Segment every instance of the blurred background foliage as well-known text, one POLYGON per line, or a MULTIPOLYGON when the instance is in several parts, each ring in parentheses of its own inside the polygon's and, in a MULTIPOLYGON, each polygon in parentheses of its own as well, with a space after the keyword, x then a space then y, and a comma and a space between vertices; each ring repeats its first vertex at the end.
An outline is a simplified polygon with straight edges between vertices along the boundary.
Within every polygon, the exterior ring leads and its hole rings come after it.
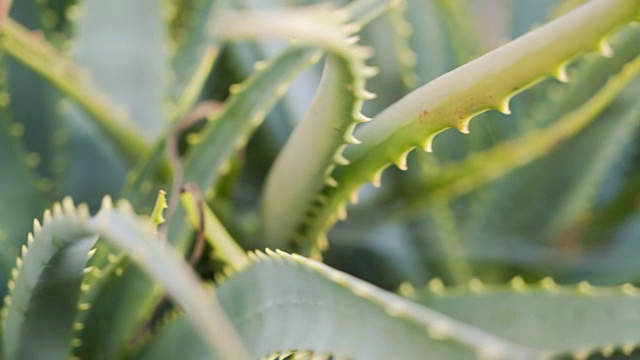
MULTIPOLYGON (((365 188, 360 205, 350 207, 348 220, 337 224, 329 235, 331 245, 324 258, 328 264, 387 289, 394 289, 404 280, 420 286, 436 276, 449 284, 462 283, 476 277, 486 282, 502 283, 519 274, 531 282, 550 275, 562 284, 586 280, 601 284, 640 283, 640 264, 636 257, 640 250, 640 130, 640 80, 636 79, 597 120, 573 137, 560 142, 548 154, 470 192, 429 201, 434 183, 443 170, 475 153, 550 124, 591 97, 609 77, 640 52, 640 28, 629 27, 611 42, 617 56, 606 60, 593 53, 570 63, 568 85, 551 78, 514 98, 510 116, 488 111, 472 121, 469 136, 450 129, 435 139, 433 153, 412 152, 408 171, 386 170, 381 189, 365 188)), ((15 0, 10 16, 28 28, 39 32, 89 73, 94 82, 127 111, 149 141, 157 140, 172 118, 190 71, 180 54, 195 41, 197 27, 211 3, 205 0, 164 0, 160 9, 154 0, 15 0)), ((126 186, 127 174, 135 164, 125 159, 77 105, 23 65, 2 54, 0 80, 0 241, 25 241, 32 222, 49 205, 67 195, 96 209, 105 193, 118 197, 126 186)), ((382 69, 366 86, 378 97, 365 103, 364 113, 371 117, 413 89, 559 15, 581 1, 538 0, 407 0, 405 12, 379 17, 363 30, 361 41, 377 50, 368 63, 382 69), (414 30, 408 36, 402 31, 407 25, 414 30)), ((219 182, 216 201, 211 204, 232 234, 247 249, 260 247, 257 228, 259 200, 266 173, 297 121, 301 119, 317 87, 321 69, 317 66, 302 74, 233 162, 233 170, 219 182)), ((256 62, 276 56, 286 45, 277 41, 225 44, 207 79, 199 99, 226 100, 230 86, 247 78, 256 62)), ((316 1, 238 0, 235 7, 262 8, 312 4, 316 1)), ((3 253, 3 274, 7 274, 17 254, 3 253)), ((149 193, 169 185, 166 179, 150 186, 149 193)), ((148 201, 137 211, 148 212, 153 202, 148 201)))

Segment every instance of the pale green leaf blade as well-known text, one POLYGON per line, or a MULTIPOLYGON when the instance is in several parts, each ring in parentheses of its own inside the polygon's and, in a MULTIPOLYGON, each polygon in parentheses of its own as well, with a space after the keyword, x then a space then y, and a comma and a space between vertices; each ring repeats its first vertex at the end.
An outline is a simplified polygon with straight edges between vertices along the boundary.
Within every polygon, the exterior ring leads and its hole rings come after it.
MULTIPOLYGON (((270 170, 265 186, 262 211, 265 241, 270 247, 285 248, 288 242, 294 239, 298 226, 303 223, 308 211, 314 206, 322 187, 333 181, 329 175, 334 167, 348 162, 341 153, 351 137, 351 133, 357 121, 362 121, 363 116, 360 112, 364 95, 364 80, 361 69, 364 65, 362 60, 348 60, 329 54, 321 82, 312 104, 305 118, 299 123, 270 170)), ((301 249, 302 253, 308 253, 308 249, 301 249)), ((317 244, 322 249, 326 244, 317 244)), ((357 59, 358 53, 353 55, 357 59)))
POLYGON ((38 222, 34 226, 34 234, 16 267, 10 287, 13 291, 6 299, 2 315, 3 341, 5 354, 8 359, 25 359, 46 354, 56 358, 65 358, 69 356, 72 346, 82 346, 71 340, 73 320, 77 310, 86 310, 89 306, 77 303, 87 255, 98 235, 128 253, 139 266, 165 289, 169 296, 189 314, 192 323, 211 351, 229 358, 233 355, 240 359, 245 359, 243 347, 235 335, 235 330, 218 304, 214 295, 206 290, 196 274, 173 249, 162 245, 156 236, 152 225, 137 218, 128 203, 122 203, 116 208, 112 207, 110 199, 106 198, 100 211, 92 218, 86 206, 75 207, 70 198, 66 198, 62 204, 54 204, 53 213, 46 211, 42 227, 38 222), (60 296, 60 303, 53 307, 49 302, 52 296, 60 296), (32 333, 42 342, 40 347, 33 347, 32 333), (49 317, 60 317, 55 321, 40 322, 49 317), (43 329, 43 325, 62 328, 43 329), (65 311, 59 311, 55 306, 59 306, 65 311))
POLYGON ((445 313, 460 321, 471 324, 516 343, 533 348, 546 353, 563 353, 587 355, 602 348, 621 348, 627 346, 637 347, 639 334, 640 314, 638 310, 640 299, 640 291, 629 284, 617 287, 594 287, 585 282, 574 286, 558 286, 549 277, 535 285, 527 285, 519 278, 515 278, 510 285, 490 286, 474 281, 467 286, 446 289, 441 287, 441 283, 433 282, 430 288, 406 292, 412 300, 445 313))
MULTIPOLYGON (((221 303, 245 340, 253 357, 257 358, 288 350, 308 350, 318 353, 330 354, 339 358, 370 359, 415 359, 420 358, 463 359, 484 356, 489 359, 523 359, 536 358, 536 354, 528 349, 478 331, 462 323, 453 322, 428 308, 421 307, 355 278, 308 259, 283 253, 268 252, 269 256, 258 252, 252 265, 223 282, 217 290, 221 303), (252 288, 252 296, 246 296, 247 285, 252 288)), ((194 349, 202 348, 182 319, 177 319, 169 322, 151 341, 142 353, 141 359, 150 359, 165 353, 174 353, 172 338, 182 340, 182 346, 190 348, 191 353, 205 353, 194 349)))
POLYGON ((46 203, 46 197, 39 184, 39 178, 36 174, 33 164, 29 165, 29 156, 20 141, 24 128, 11 120, 9 112, 6 108, 1 108, 0 114, 0 250, 0 294, 4 295, 11 268, 15 265, 15 260, 20 254, 20 248, 26 241, 26 237, 32 226, 32 219, 41 212, 46 203))
POLYGON ((338 187, 325 187, 326 202, 307 226, 305 233, 309 242, 324 234, 335 221, 349 198, 353 196, 364 183, 371 182, 378 184, 383 171, 392 163, 403 164, 408 153, 418 146, 430 151, 433 137, 447 128, 455 128, 467 133, 469 121, 475 116, 490 109, 497 109, 504 113, 510 113, 508 104, 511 97, 548 76, 555 76, 561 80, 566 80, 565 67, 567 62, 582 53, 596 49, 608 55, 609 48, 605 46, 607 38, 615 30, 638 17, 638 2, 596 0, 491 52, 444 75, 409 94, 382 112, 355 134, 364 143, 346 148, 345 155, 350 161, 349 165, 336 168, 335 177, 338 187), (598 18, 597 22, 588 20, 598 18))
POLYGON ((87 0, 82 2, 79 19, 75 27, 76 35, 74 46, 74 55, 78 64, 89 70, 96 84, 125 109, 119 110, 128 112, 139 129, 145 129, 143 136, 148 139, 156 139, 167 123, 167 118, 163 112, 165 81, 165 35, 163 24, 161 1, 149 0, 130 1, 126 0, 114 0, 106 2, 98 0, 87 0))

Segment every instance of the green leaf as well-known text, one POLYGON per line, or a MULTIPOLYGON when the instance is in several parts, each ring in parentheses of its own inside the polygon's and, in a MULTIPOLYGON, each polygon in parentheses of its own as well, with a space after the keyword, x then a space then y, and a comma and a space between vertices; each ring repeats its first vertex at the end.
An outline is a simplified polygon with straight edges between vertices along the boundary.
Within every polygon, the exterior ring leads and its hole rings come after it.
MULTIPOLYGON (((425 357, 443 359, 470 359, 478 356, 490 359, 504 358, 513 359, 535 358, 535 352, 480 331, 463 323, 454 321, 430 309, 420 306, 324 265, 300 256, 268 251, 267 255, 257 252, 250 266, 222 283, 217 290, 220 301, 248 345, 251 357, 258 358, 290 350, 303 350, 321 354, 330 354, 339 358, 368 359, 416 359, 425 357), (252 296, 246 296, 247 287, 252 288, 252 296)), ((175 339, 181 340, 179 349, 189 348, 189 354, 206 354, 200 341, 192 335, 193 330, 186 326, 183 317, 169 321, 149 342, 139 358, 151 359, 168 354, 176 355, 175 339)))
POLYGON ((249 260, 245 252, 231 236, 209 207, 203 203, 203 199, 197 199, 190 191, 186 191, 182 194, 181 199, 191 225, 195 228, 199 227, 201 220, 204 227, 204 235, 212 248, 216 257, 222 260, 234 270, 239 271, 248 265, 249 260))
MULTIPOLYGON (((342 156, 342 151, 348 142, 354 142, 351 133, 356 123, 367 119, 361 113, 362 101, 367 95, 364 89, 363 60, 355 50, 351 60, 329 55, 318 91, 306 116, 297 126, 273 165, 266 182, 262 210, 265 241, 270 246, 281 248, 286 246, 286 241, 294 239, 297 228, 303 221, 302 217, 294 214, 303 214, 313 205, 314 201, 320 201, 318 194, 325 185, 334 181, 329 175, 335 166, 347 163, 342 156)), ((303 253, 309 253, 309 249, 299 249, 303 253)), ((327 244, 317 244, 321 250, 327 244)))
POLYGON ((344 210, 347 200, 355 195, 360 187, 368 181, 378 184, 382 173, 393 162, 400 168, 406 167, 406 155, 417 146, 430 151, 433 137, 447 128, 455 128, 467 133, 469 121, 475 116, 490 109, 497 109, 504 113, 509 113, 509 99, 517 93, 535 84, 545 77, 553 75, 562 80, 566 80, 565 67, 568 61, 589 50, 596 48, 608 55, 607 37, 615 30, 638 17, 638 2, 596 0, 485 55, 444 75, 411 93, 385 110, 355 134, 362 140, 362 144, 347 147, 345 157, 350 161, 349 165, 336 168, 334 176, 337 181, 337 187, 325 187, 326 202, 316 212, 314 218, 308 222, 303 234, 309 242, 324 234, 344 210))
MULTIPOLYGON (((503 177, 512 170, 531 162, 548 154, 564 141, 571 138, 593 122, 616 98, 637 75, 640 71, 640 56, 636 58, 623 67, 621 71, 610 79, 599 91, 589 98, 579 107, 567 112, 546 128, 531 130, 519 138, 499 144, 485 151, 469 154, 464 160, 447 164, 440 169, 431 177, 424 179, 424 183, 417 185, 408 200, 410 207, 415 207, 419 203, 425 204, 433 197, 453 197, 461 195, 480 187, 489 181, 503 177)), ((570 102, 575 95, 570 92, 562 97, 562 104, 570 102)), ((585 82, 594 80, 590 77, 577 82, 573 87, 586 86, 585 82)), ((597 66, 595 72, 604 72, 601 66, 597 66)), ((632 37, 631 40, 639 40, 639 37, 632 37)), ((594 73, 589 71, 589 76, 594 73)))
POLYGON ((32 225, 32 219, 41 212, 46 203, 46 197, 39 184, 39 180, 29 155, 25 150, 20 142, 20 137, 23 130, 22 126, 11 121, 9 111, 3 107, 0 111, 0 159, 0 210, 0 269, 0 294, 4 295, 6 281, 9 277, 10 271, 15 264, 15 260, 20 254, 20 248, 26 241, 26 236, 32 225))
POLYGON ((467 286, 452 288, 443 288, 441 283, 435 280, 427 289, 413 290, 405 287, 405 294, 418 303, 444 313, 458 320, 485 330, 510 341, 550 354, 568 353, 580 359, 599 350, 610 353, 616 348, 631 350, 637 347, 640 316, 637 310, 640 300, 640 290, 629 284, 616 287, 594 287, 585 282, 572 286, 558 286, 549 277, 537 284, 529 285, 524 283, 521 278, 514 278, 509 286, 497 285, 497 286, 485 285, 475 280, 467 286))
POLYGON ((172 114, 172 119, 178 119, 187 113, 197 100, 204 84, 217 57, 219 49, 218 43, 212 42, 208 34, 207 25, 217 10, 215 6, 221 2, 207 1, 178 0, 168 4, 169 12, 173 15, 169 21, 169 28, 171 44, 172 62, 172 71, 171 86, 169 86, 170 98, 176 104, 172 114))
MULTIPOLYGON (((194 143, 185 157, 185 182, 194 182, 202 189, 209 189, 215 184, 230 156, 248 137, 258 124, 266 115, 269 109, 281 96, 287 84, 297 73, 317 60, 317 51, 300 48, 292 48, 273 60, 238 87, 238 91, 227 100, 223 108, 202 132, 191 138, 194 143)), ((97 354, 100 358, 109 359, 127 348, 127 344, 150 315, 155 305, 161 299, 161 294, 153 291, 154 285, 139 270, 123 264, 122 276, 104 282, 104 289, 94 289, 100 295, 93 295, 103 305, 99 311, 90 311, 86 317, 87 328, 101 328, 104 335, 97 337, 90 333, 82 335, 82 341, 87 345, 85 355, 97 354), (119 305, 123 296, 127 298, 130 311, 122 311, 119 305)), ((191 227, 184 221, 185 211, 179 206, 167 222, 168 230, 167 239, 177 247, 179 252, 186 253, 191 246, 191 227)), ((130 189, 130 192, 144 192, 146 185, 152 185, 153 172, 145 172, 130 189)), ((104 267, 108 250, 100 248, 97 257, 104 258, 97 264, 104 267)), ((160 161, 164 146, 158 146, 156 153, 160 161)))
POLYGON ((3 36, 2 47, 10 55, 40 75, 64 93, 78 102, 87 113, 91 114, 97 126, 108 135, 110 139, 130 161, 145 152, 148 146, 135 127, 132 128, 126 113, 116 106, 88 79, 87 74, 79 69, 66 57, 55 50, 53 46, 29 31, 11 19, 7 19, 2 29, 3 36))
POLYGON ((165 59, 165 36, 160 2, 153 0, 141 0, 134 2, 126 0, 114 0, 107 3, 99 0, 84 0, 81 5, 80 16, 75 27, 74 53, 77 63, 89 70, 96 84, 102 89, 130 115, 132 120, 140 129, 144 129, 143 136, 147 139, 155 139, 166 126, 168 117, 162 112, 163 106, 165 84, 164 77, 166 68, 165 59))
POLYGON ((75 207, 70 198, 66 198, 63 203, 54 205, 53 212, 45 212, 43 225, 35 224, 34 233, 17 266, 10 284, 11 294, 6 298, 2 316, 3 340, 6 359, 27 359, 46 354, 54 359, 68 357, 72 346, 81 346, 82 342, 72 341, 72 323, 77 310, 86 310, 89 306, 83 303, 77 304, 80 285, 84 272, 82 268, 98 235, 125 251, 138 265, 164 288, 171 298, 189 314, 193 325, 213 353, 218 353, 230 359, 232 355, 244 359, 243 344, 239 342, 231 325, 212 294, 204 288, 197 275, 171 248, 161 245, 153 233, 154 229, 149 223, 140 221, 133 213, 128 203, 121 203, 117 209, 112 208, 110 200, 106 198, 99 213, 90 218, 87 206, 75 207), (56 296, 57 301, 51 302, 51 296, 56 296), (39 346, 31 346, 37 341, 39 346))

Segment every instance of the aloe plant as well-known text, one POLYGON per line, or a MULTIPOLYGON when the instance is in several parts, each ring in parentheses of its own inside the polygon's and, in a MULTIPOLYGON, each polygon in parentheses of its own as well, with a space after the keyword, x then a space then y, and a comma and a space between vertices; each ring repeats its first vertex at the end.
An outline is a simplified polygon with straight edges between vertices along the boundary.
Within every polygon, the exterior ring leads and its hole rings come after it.
POLYGON ((637 356, 640 295, 638 280, 640 113, 640 0, 526 1, 359 0, 351 2, 280 1, 100 0, 0 1, 0 292, 4 298, 0 319, 0 359, 243 359, 258 358, 449 359, 620 358, 637 356))

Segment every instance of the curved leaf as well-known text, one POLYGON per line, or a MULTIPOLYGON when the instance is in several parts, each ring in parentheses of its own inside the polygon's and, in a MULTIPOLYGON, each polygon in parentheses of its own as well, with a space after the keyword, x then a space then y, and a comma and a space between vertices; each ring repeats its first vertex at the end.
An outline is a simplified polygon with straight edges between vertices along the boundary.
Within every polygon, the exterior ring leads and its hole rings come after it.
POLYGON ((19 142, 18 137, 22 131, 20 125, 12 123, 8 110, 0 107, 0 159, 0 208, 0 249, 0 282, 0 294, 4 296, 6 281, 15 262, 15 258, 19 256, 21 247, 25 242, 25 237, 31 226, 31 219, 37 215, 45 205, 45 196, 38 184, 38 178, 32 166, 29 165, 29 157, 25 150, 19 142))
MULTIPOLYGON (((304 214, 315 200, 319 201, 318 194, 323 186, 334 181, 329 175, 335 166, 345 163, 342 157, 342 151, 348 141, 353 142, 351 132, 356 122, 365 120, 361 114, 362 101, 366 94, 364 90, 364 79, 361 69, 365 66, 359 56, 353 55, 350 60, 329 55, 318 91, 306 116, 296 127, 284 148, 280 153, 271 169, 265 185, 262 214, 265 240, 268 245, 280 248, 284 247, 286 241, 294 238, 298 225, 304 221, 303 217, 295 214, 304 214)), ((308 253, 307 249, 302 249, 301 253, 308 253)), ((325 246, 319 243, 320 250, 325 246)))
POLYGON ((401 169, 406 167, 406 155, 417 146, 429 151, 434 136, 447 128, 454 127, 467 133, 469 121, 478 114, 491 109, 497 109, 504 113, 509 113, 508 103, 511 97, 550 75, 566 81, 565 67, 567 62, 585 51, 596 48, 606 55, 610 52, 606 40, 610 33, 627 23, 638 18, 640 3, 636 1, 618 1, 596 0, 527 34, 522 37, 444 75, 411 93, 375 117, 373 121, 356 134, 362 140, 362 144, 348 147, 344 156, 350 161, 349 165, 336 168, 334 176, 337 181, 337 187, 325 187, 326 202, 314 209, 314 216, 303 229, 303 234, 310 243, 320 236, 345 212, 347 199, 354 196, 362 184, 371 181, 378 186, 383 170, 394 162, 401 169))
POLYGON ((136 263, 162 285, 175 302, 183 307, 200 334, 213 352, 218 352, 228 358, 245 358, 242 345, 234 335, 235 331, 220 308, 214 296, 205 290, 195 273, 173 250, 161 245, 150 224, 141 222, 131 211, 130 205, 123 203, 116 209, 112 208, 110 201, 107 197, 100 212, 91 218, 86 206, 75 207, 70 198, 66 198, 61 205, 56 202, 52 212, 45 212, 43 226, 36 222, 34 228, 34 235, 30 237, 28 250, 24 249, 10 284, 11 294, 6 298, 2 324, 4 351, 7 359, 28 359, 45 354, 53 358, 64 358, 70 355, 71 347, 83 345, 71 339, 73 318, 78 310, 86 310, 89 305, 77 303, 87 254, 99 235, 128 253, 136 263), (57 300, 51 303, 51 296, 55 296, 57 300), (33 346, 36 340, 39 346, 33 346))

